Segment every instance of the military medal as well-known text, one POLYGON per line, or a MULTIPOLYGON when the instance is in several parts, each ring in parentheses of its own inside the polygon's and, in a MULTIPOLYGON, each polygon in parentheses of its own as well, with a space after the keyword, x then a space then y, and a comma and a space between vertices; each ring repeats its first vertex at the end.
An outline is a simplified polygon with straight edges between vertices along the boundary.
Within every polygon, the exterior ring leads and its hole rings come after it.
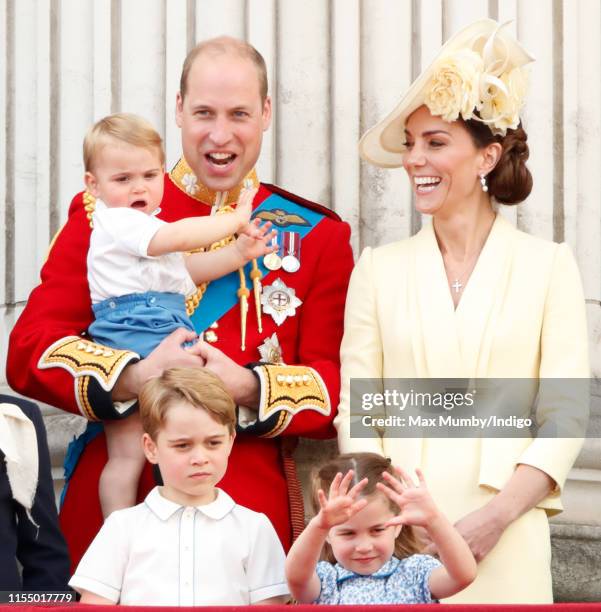
POLYGON ((280 257, 277 252, 273 252, 264 256, 263 260, 263 264, 264 264, 266 268, 272 271, 276 271, 282 267, 282 261, 280 257))
POLYGON ((278 326, 281 325, 288 316, 294 316, 296 313, 296 308, 300 306, 302 302, 295 294, 295 290, 286 286, 281 279, 276 279, 272 285, 264 287, 261 299, 264 312, 271 315, 278 326))
POLYGON ((263 257, 263 263, 265 267, 271 271, 276 271, 282 267, 282 260, 279 254, 278 236, 277 235, 272 238, 271 242, 271 246, 278 247, 278 250, 268 254, 263 257))
POLYGON ((283 254, 282 261, 282 267, 286 272, 293 273, 299 270, 300 266, 300 245, 301 239, 299 233, 295 232, 282 232, 282 239, 283 254))

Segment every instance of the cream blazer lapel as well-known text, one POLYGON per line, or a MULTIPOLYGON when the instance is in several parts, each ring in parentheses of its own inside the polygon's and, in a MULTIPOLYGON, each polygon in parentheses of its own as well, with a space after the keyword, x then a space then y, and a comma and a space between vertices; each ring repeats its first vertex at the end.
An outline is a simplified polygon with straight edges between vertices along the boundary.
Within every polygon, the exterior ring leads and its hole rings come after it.
POLYGON ((495 221, 459 303, 455 314, 456 328, 461 350, 463 367, 466 378, 477 377, 486 377, 490 375, 489 369, 490 353, 494 338, 496 323, 500 314, 510 277, 512 257, 517 231, 498 213, 495 221))
POLYGON ((412 323, 412 342, 415 355, 423 354, 424 358, 416 363, 416 375, 420 378, 461 378, 464 374, 460 345, 456 327, 454 306, 449 290, 443 262, 432 225, 428 223, 412 240, 410 271, 413 276, 410 280, 413 290, 409 292, 410 316, 412 323))

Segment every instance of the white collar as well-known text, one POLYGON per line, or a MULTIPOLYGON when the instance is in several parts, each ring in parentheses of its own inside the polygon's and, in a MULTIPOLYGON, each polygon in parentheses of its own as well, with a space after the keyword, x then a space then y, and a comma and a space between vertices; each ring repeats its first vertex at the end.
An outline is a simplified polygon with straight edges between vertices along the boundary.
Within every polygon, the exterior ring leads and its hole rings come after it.
MULTIPOLYGON (((167 499, 162 495, 158 486, 155 486, 146 497, 144 502, 155 515, 161 520, 166 521, 175 513, 184 507, 182 505, 167 499)), ((204 505, 194 506, 194 509, 215 520, 220 520, 226 516, 236 505, 233 499, 221 489, 216 488, 217 496, 213 502, 204 505)))

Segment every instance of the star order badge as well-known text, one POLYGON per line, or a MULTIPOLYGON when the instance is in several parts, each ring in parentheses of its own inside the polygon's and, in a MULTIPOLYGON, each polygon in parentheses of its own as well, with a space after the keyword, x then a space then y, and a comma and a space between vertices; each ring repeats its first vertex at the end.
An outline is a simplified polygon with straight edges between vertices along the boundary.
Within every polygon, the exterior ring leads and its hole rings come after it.
POLYGON ((296 313, 296 308, 300 306, 302 302, 295 294, 295 290, 286 286, 284 282, 280 279, 276 279, 272 285, 264 287, 261 299, 264 312, 271 315, 278 326, 281 325, 288 316, 294 316, 296 313))
POLYGON ((283 364, 282 351, 277 334, 273 333, 270 337, 267 337, 263 343, 258 348, 262 362, 273 364, 283 364))

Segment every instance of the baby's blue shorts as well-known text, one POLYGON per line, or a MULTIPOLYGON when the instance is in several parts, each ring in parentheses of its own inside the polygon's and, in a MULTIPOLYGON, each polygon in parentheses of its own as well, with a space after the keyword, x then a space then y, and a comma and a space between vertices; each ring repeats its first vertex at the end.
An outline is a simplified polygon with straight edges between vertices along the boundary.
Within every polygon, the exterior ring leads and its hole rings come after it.
POLYGON ((93 305, 95 320, 90 326, 88 332, 95 342, 109 347, 134 351, 142 357, 146 357, 164 338, 178 328, 184 328, 195 331, 192 323, 186 312, 184 295, 173 293, 147 292, 142 294, 131 294, 108 299, 93 305))

